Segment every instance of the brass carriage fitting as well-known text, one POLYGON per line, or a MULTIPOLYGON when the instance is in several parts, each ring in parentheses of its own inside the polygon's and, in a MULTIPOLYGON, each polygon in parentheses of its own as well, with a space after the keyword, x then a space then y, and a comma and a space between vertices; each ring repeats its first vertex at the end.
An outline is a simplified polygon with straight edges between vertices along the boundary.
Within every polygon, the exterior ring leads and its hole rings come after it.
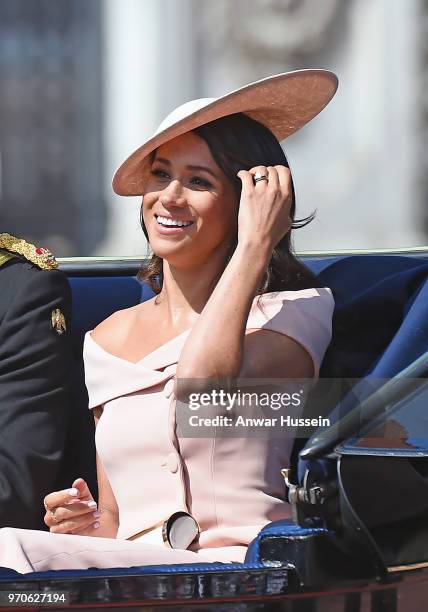
POLYGON ((308 471, 305 475, 303 486, 291 483, 290 479, 291 475, 291 468, 281 469, 281 473, 284 478, 285 484, 287 491, 287 497, 292 509, 292 518, 294 523, 300 525, 304 524, 306 516, 303 511, 302 505, 307 504, 314 506, 322 504, 326 498, 326 491, 324 487, 318 485, 310 487, 307 481, 308 471))

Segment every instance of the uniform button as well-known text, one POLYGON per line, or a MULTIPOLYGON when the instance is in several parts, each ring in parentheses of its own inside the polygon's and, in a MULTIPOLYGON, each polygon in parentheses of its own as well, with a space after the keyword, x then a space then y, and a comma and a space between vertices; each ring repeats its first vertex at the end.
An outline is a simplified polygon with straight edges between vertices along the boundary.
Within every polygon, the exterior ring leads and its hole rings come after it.
POLYGON ((166 385, 165 383, 164 392, 163 390, 165 397, 169 398, 172 394, 174 389, 174 381, 175 380, 171 379, 167 381, 166 385))
POLYGON ((176 456, 174 453, 170 453, 166 458, 166 464, 171 473, 176 473, 178 470, 178 461, 176 456))

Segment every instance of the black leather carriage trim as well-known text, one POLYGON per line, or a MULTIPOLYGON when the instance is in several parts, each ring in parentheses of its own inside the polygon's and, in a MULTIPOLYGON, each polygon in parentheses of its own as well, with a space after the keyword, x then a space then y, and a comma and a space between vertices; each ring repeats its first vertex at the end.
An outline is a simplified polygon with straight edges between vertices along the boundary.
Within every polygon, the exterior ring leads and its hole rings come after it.
POLYGON ((155 565, 109 568, 96 568, 69 570, 55 570, 43 572, 33 572, 22 574, 8 568, 0 568, 0 587, 5 580, 28 580, 51 579, 62 579, 79 577, 83 578, 92 577, 101 577, 132 576, 144 574, 165 574, 185 572, 204 572, 202 573, 216 572, 221 570, 258 569, 266 569, 261 563, 250 563, 246 564, 236 563, 214 563, 187 564, 155 565))
POLYGON ((4 576, 0 567, 0 589, 16 592, 27 590, 41 593, 64 592, 69 595, 69 606, 85 606, 85 609, 115 604, 125 605, 155 602, 180 602, 184 605, 192 602, 223 601, 239 601, 284 596, 288 591, 288 572, 286 568, 275 569, 262 567, 258 564, 236 564, 208 563, 198 564, 165 565, 125 568, 52 571, 24 574, 6 570, 4 576))
POLYGON ((249 547, 246 558, 246 562, 258 562, 271 569, 283 567, 289 571, 289 583, 292 588, 309 587, 307 588, 334 586, 345 580, 374 579, 385 575, 384 566, 379 567, 380 560, 370 558, 368 550, 364 546, 365 557, 358 551, 352 551, 346 547, 333 532, 321 527, 302 527, 294 524, 290 521, 284 520, 271 523, 263 529, 249 547))
POLYGON ((261 530, 257 536, 251 543, 248 549, 245 560, 246 563, 258 563, 265 567, 280 564, 280 562, 267 559, 262 559, 261 551, 263 541, 268 538, 280 538, 286 542, 290 538, 299 538, 311 536, 319 534, 327 533, 326 529, 317 527, 307 528, 296 525, 289 520, 280 520, 269 524, 261 530))

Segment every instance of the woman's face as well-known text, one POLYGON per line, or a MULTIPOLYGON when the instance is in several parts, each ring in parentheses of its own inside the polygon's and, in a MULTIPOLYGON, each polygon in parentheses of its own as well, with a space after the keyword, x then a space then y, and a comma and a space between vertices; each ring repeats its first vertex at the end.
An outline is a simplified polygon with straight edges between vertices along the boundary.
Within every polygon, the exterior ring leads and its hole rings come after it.
POLYGON ((230 182, 215 162, 205 141, 193 132, 188 132, 170 141, 156 150, 147 182, 143 202, 143 217, 152 251, 172 264, 182 265, 201 264, 212 256, 225 257, 237 230, 238 200, 230 182))

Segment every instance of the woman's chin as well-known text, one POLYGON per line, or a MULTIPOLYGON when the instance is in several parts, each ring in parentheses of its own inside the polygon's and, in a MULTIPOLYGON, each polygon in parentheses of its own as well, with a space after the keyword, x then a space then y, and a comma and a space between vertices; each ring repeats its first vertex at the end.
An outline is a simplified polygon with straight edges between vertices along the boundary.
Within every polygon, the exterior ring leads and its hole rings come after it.
POLYGON ((159 257, 171 263, 182 260, 184 258, 188 259, 189 253, 189 245, 182 244, 176 243, 174 244, 170 242, 165 244, 165 242, 156 240, 156 241, 150 243, 151 247, 153 253, 159 257))

